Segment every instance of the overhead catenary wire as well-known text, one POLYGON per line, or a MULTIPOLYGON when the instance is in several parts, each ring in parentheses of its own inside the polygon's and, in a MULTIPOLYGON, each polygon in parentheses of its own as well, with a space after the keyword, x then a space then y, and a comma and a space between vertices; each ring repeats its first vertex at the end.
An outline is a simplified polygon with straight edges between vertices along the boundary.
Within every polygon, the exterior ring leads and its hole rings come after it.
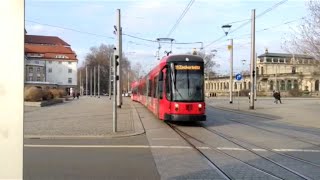
POLYGON ((176 28, 183 18, 190 8, 194 2, 196 0, 190 0, 190 1, 180 16, 169 32, 166 37, 168 38, 176 28))
MULTIPOLYGON (((271 11, 282 4, 283 4, 289 0, 283 0, 275 4, 271 7, 267 9, 261 13, 256 16, 256 18, 258 18, 262 16, 271 11)), ((237 28, 230 31, 229 34, 233 33, 238 30, 247 25, 250 24, 251 20, 252 19, 248 19, 247 21, 237 27, 237 28)), ((227 36, 223 35, 222 36, 213 41, 208 44, 209 45, 204 46, 204 48, 206 48, 226 37, 227 36)))
POLYGON ((95 36, 108 38, 110 39, 114 39, 116 38, 112 37, 104 35, 94 33, 83 31, 78 30, 76 29, 64 27, 60 26, 47 24, 45 23, 41 23, 36 21, 30 20, 26 20, 24 21, 34 23, 36 24, 43 25, 51 27, 59 28, 62 29, 76 32, 86 34, 95 36))

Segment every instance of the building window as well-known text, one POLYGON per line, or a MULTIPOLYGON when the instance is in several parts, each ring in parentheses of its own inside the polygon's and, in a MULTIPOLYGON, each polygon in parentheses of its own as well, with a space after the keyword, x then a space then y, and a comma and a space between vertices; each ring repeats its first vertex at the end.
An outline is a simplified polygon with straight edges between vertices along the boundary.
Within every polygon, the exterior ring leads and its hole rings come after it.
POLYGON ((319 80, 316 80, 315 83, 315 91, 319 91, 319 80))
POLYGON ((31 81, 33 81, 33 76, 29 76, 28 80, 31 81))
POLYGON ((293 83, 294 85, 294 89, 298 90, 298 81, 296 80, 295 79, 293 83))
POLYGON ((29 67, 29 73, 33 73, 33 67, 29 67))
POLYGON ((48 71, 50 74, 52 72, 52 68, 49 68, 48 71))
POLYGON ((270 91, 274 90, 274 82, 272 81, 269 82, 269 88, 270 86, 269 90, 272 90, 270 91))
POLYGON ((265 74, 264 73, 263 67, 261 67, 261 75, 265 74))
POLYGON ((37 81, 41 81, 40 77, 37 77, 37 81))
POLYGON ((296 67, 292 67, 292 74, 295 74, 296 72, 296 67))
POLYGON ((71 84, 72 82, 72 78, 68 78, 68 83, 71 84))
POLYGON ((280 63, 284 63, 284 59, 280 58, 280 63))
POLYGON ((40 67, 37 67, 37 73, 40 73, 40 67))
MULTIPOLYGON (((283 80, 281 80, 280 85, 280 90, 283 91, 285 90, 285 81, 283 80)), ((291 82, 290 83, 291 85, 291 82)))
POLYGON ((272 59, 271 58, 267 58, 266 61, 268 63, 272 62, 272 59))
POLYGON ((288 80, 287 83, 287 90, 291 90, 292 88, 292 84, 291 80, 288 80))
POLYGON ((72 69, 68 69, 68 73, 72 73, 72 69))
POLYGON ((49 61, 49 64, 52 64, 52 61, 49 61))
POLYGON ((259 75, 259 67, 256 67, 256 75, 259 75))
POLYGON ((62 61, 59 61, 59 64, 62 64, 62 61))
POLYGON ((39 64, 39 61, 35 61, 35 64, 39 64))
POLYGON ((234 85, 234 89, 237 89, 237 83, 235 81, 234 85))
POLYGON ((68 63, 69 64, 71 64, 70 60, 68 63))

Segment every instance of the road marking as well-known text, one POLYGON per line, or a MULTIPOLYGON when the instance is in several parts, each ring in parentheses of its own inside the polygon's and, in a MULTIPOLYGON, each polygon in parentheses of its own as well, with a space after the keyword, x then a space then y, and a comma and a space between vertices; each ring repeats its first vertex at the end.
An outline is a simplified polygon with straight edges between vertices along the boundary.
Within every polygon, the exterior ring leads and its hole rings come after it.
MULTIPOLYGON (((139 145, 43 145, 29 144, 25 144, 24 147, 29 147, 34 148, 38 147, 39 148, 144 148, 163 149, 193 149, 193 147, 189 146, 159 146, 139 145)), ((272 151, 279 152, 315 152, 319 154, 320 150, 308 149, 272 149, 272 151)), ((220 150, 233 151, 247 151, 247 150, 243 148, 223 147, 217 147, 216 149, 220 150)), ((196 149, 208 150, 212 149, 212 148, 204 146, 200 146, 195 148, 198 148, 196 149)), ((265 149, 253 148, 252 151, 268 152, 269 151, 265 149)))
POLYGON ((226 150, 239 151, 245 151, 247 150, 242 148, 238 148, 224 147, 217 147, 218 150, 226 150))
POLYGON ((256 151, 267 152, 267 150, 266 149, 254 148, 251 150, 256 151))
POLYGON ((305 149, 272 149, 273 151, 280 152, 320 152, 320 150, 305 149))
POLYGON ((41 145, 27 144, 23 146, 26 147, 32 147, 49 148, 157 148, 162 149, 160 148, 175 149, 192 149, 192 147, 190 146, 158 146, 140 145, 41 145))
POLYGON ((208 150, 212 148, 208 147, 197 147, 197 149, 204 149, 208 150))
POLYGON ((152 138, 152 140, 180 140, 177 138, 152 138))

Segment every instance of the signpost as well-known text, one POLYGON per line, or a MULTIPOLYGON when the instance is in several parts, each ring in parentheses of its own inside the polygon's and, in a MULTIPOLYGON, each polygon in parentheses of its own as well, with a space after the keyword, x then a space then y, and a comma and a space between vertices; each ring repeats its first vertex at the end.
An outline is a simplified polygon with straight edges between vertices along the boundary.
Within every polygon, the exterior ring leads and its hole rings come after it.
MULTIPOLYGON (((239 87, 240 87, 240 85, 242 82, 242 76, 239 72, 237 75, 236 73, 235 79, 237 80, 238 86, 239 87)), ((236 89, 238 89, 238 111, 239 109, 239 88, 236 89)))

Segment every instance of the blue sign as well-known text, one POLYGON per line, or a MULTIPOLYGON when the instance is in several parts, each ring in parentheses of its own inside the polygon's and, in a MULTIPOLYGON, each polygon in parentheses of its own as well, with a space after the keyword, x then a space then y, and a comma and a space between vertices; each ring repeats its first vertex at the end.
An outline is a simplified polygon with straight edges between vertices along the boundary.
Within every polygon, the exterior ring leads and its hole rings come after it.
POLYGON ((236 77, 236 80, 240 81, 242 79, 242 75, 240 74, 236 74, 235 79, 236 77))

